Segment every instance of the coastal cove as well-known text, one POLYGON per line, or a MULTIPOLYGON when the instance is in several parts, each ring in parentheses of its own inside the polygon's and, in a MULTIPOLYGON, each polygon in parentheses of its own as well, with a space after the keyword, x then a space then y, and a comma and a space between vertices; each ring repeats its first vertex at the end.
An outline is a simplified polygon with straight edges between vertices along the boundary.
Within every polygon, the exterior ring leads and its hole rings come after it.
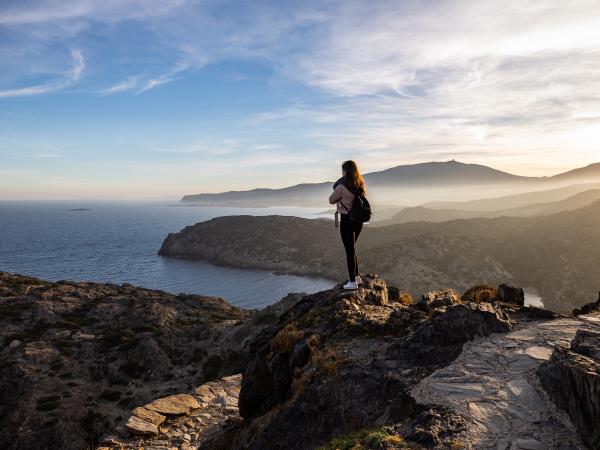
POLYGON ((260 308, 277 301, 291 291, 311 293, 332 287, 336 283, 324 278, 275 274, 267 270, 249 270, 217 266, 205 261, 186 261, 160 257, 157 253, 161 243, 168 233, 176 232, 186 226, 218 216, 247 214, 252 215, 282 214, 308 218, 318 217, 324 208, 251 208, 171 206, 174 202, 111 202, 89 201, 53 201, 49 202, 0 202, 0 270, 34 276, 55 281, 64 279, 133 284, 177 294, 181 292, 218 296, 237 306, 247 308, 260 308))

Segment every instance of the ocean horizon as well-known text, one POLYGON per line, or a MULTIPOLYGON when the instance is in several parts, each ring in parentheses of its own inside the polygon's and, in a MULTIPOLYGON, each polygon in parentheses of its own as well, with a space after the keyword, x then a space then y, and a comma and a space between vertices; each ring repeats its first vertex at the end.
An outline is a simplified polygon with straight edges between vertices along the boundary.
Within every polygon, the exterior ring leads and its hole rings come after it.
POLYGON ((277 207, 259 208, 209 207, 177 204, 173 201, 122 201, 56 200, 52 201, 0 201, 0 271, 17 273, 54 281, 61 280, 126 283, 177 294, 184 293, 221 297, 233 305, 245 308, 261 308, 273 303, 291 292, 311 293, 332 287, 336 283, 328 279, 277 274, 262 270, 246 270, 216 266, 207 262, 180 260, 159 256, 157 252, 168 233, 176 232, 184 227, 219 216, 244 214, 253 215, 288 215, 309 218, 321 217, 324 208, 277 207))

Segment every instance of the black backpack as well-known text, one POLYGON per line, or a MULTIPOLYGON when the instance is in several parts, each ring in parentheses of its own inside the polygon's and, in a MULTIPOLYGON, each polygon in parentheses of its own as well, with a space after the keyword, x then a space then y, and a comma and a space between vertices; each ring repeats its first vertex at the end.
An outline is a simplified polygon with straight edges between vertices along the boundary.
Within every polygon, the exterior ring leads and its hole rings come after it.
POLYGON ((350 220, 361 223, 369 222, 372 216, 372 212, 370 204, 366 196, 362 193, 358 193, 352 189, 349 189, 355 196, 349 215, 350 220))

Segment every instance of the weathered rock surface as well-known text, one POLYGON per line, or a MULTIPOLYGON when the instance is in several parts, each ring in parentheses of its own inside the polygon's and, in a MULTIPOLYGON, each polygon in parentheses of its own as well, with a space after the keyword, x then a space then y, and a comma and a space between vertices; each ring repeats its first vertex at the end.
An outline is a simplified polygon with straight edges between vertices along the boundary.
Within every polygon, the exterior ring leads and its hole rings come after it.
POLYGON ((154 424, 135 415, 130 417, 127 423, 127 428, 133 433, 131 434, 151 435, 155 436, 158 435, 158 427, 154 424))
POLYGON ((567 413, 577 428, 584 442, 592 449, 600 448, 600 348, 598 344, 600 337, 600 325, 593 331, 579 329, 572 341, 570 348, 563 346, 556 346, 550 359, 537 370, 543 386, 557 405, 567 413))
POLYGON ((196 399, 190 395, 184 394, 175 395, 155 400, 145 406, 146 409, 162 414, 173 415, 186 414, 193 409, 199 408, 200 406, 196 399))
POLYGON ((464 439, 465 429, 460 415, 432 410, 426 415, 427 407, 418 405, 411 395, 412 388, 425 377, 460 354, 463 344, 474 337, 509 331, 512 325, 505 313, 491 304, 462 302, 456 293, 432 294, 425 298, 450 298, 428 314, 417 307, 391 301, 382 294, 388 291, 383 280, 374 276, 364 276, 365 285, 361 290, 349 292, 334 289, 305 297, 281 317, 280 321, 256 340, 253 347, 256 353, 244 373, 240 398, 240 413, 246 422, 237 430, 229 430, 230 448, 313 449, 325 444, 335 436, 362 429, 384 427, 383 431, 392 441, 408 439, 430 447, 446 448, 452 445, 469 445, 464 439))
MULTIPOLYGON (((533 321, 523 320, 507 333, 499 333, 476 338, 465 345, 458 358, 445 367, 434 372, 415 386, 412 393, 417 403, 442 405, 465 418, 469 424, 466 439, 475 449, 520 449, 531 448, 554 449, 578 449, 584 447, 568 417, 558 410, 541 386, 535 372, 549 360, 554 349, 567 344, 580 328, 591 330, 598 329, 598 324, 583 319, 559 318, 554 320, 533 321)), ((568 383, 562 373, 557 379, 557 383, 568 383)))
POLYGON ((577 316, 582 315, 600 315, 600 292, 597 301, 585 304, 581 308, 577 308, 573 310, 573 315, 577 316))
POLYGON ((487 303, 466 303, 447 306, 441 311, 436 311, 431 319, 423 324, 405 339, 390 347, 390 352, 397 358, 407 362, 424 363, 435 365, 446 364, 455 359, 463 349, 461 345, 477 336, 485 336, 497 332, 507 332, 511 327, 509 319, 505 312, 487 303))
POLYGON ((157 399, 150 403, 134 409, 127 422, 127 430, 117 427, 113 433, 104 437, 98 450, 117 449, 188 449, 226 447, 227 441, 223 440, 229 428, 234 427, 241 422, 238 407, 238 400, 242 375, 238 374, 203 384, 189 393, 178 395, 176 400, 173 396, 157 399), (195 406, 191 408, 177 408, 179 412, 171 412, 158 424, 153 424, 147 414, 155 405, 169 405, 169 410, 173 404, 195 406))
POLYGON ((518 306, 524 306, 525 300, 525 296, 523 288, 517 288, 513 286, 509 285, 503 283, 498 286, 497 293, 497 297, 498 301, 514 304, 518 306))
POLYGON ((421 301, 416 306, 427 312, 431 312, 434 310, 439 310, 442 308, 460 303, 461 299, 460 295, 452 289, 446 289, 444 290, 434 291, 423 294, 421 301))
MULTIPOLYGON (((124 423, 129 411, 154 399, 186 391, 205 381, 241 371, 248 359, 247 346, 253 335, 277 317, 238 309, 217 298, 183 294, 177 295, 127 285, 61 281, 54 283, 0 271, 0 449, 82 449, 95 444, 102 435, 118 423, 124 423)), ((145 425, 145 432, 153 433, 158 423, 139 413, 139 418, 148 422, 150 426, 135 421, 134 426, 145 425)))

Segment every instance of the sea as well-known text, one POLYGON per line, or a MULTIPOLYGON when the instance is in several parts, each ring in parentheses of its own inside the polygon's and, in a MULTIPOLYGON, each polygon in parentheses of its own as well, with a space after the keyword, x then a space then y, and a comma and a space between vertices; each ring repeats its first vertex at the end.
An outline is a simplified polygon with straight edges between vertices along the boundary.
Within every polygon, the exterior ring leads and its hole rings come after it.
POLYGON ((316 218, 322 215, 323 209, 291 207, 256 208, 206 207, 182 205, 172 201, 121 202, 87 201, 2 201, 0 205, 0 270, 33 276, 52 281, 64 280, 126 283, 173 293, 189 293, 220 297, 239 307, 254 309, 262 308, 277 301, 291 292, 312 293, 333 287, 335 281, 322 278, 283 275, 261 270, 242 270, 217 266, 201 261, 189 261, 159 256, 157 253, 165 236, 187 226, 219 216, 238 215, 284 215, 308 218, 316 218))

